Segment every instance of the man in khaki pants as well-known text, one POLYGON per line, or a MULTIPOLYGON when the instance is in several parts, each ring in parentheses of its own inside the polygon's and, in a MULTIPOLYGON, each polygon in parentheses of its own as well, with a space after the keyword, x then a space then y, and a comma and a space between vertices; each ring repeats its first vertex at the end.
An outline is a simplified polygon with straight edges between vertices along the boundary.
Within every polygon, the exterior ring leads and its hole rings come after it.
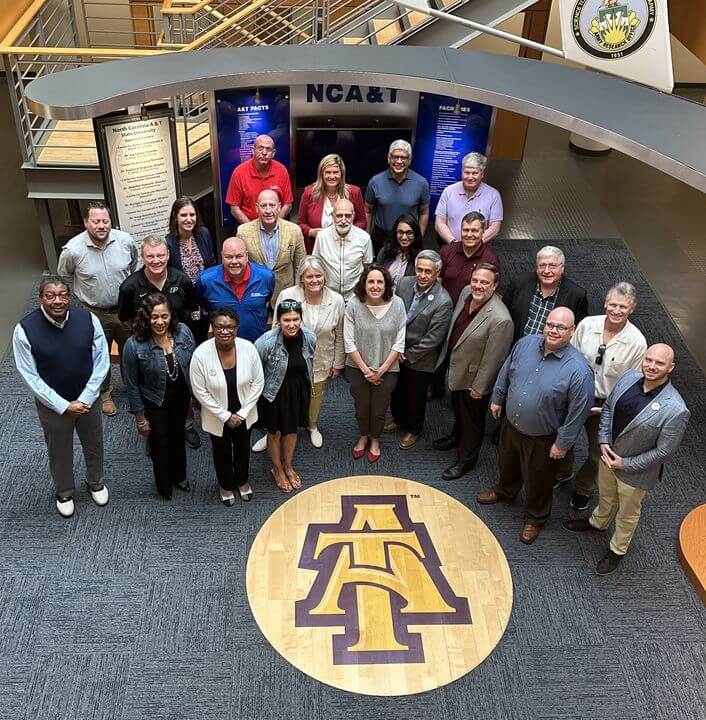
POLYGON ((647 348, 641 369, 627 371, 616 385, 603 406, 601 414, 598 435, 601 457, 598 481, 599 503, 590 517, 565 521, 562 527, 571 532, 604 532, 615 516, 615 528, 607 554, 600 560, 595 569, 596 574, 605 575, 614 571, 626 553, 638 523, 645 494, 661 478, 664 462, 677 451, 687 425, 690 414, 681 396, 671 383, 669 377, 675 366, 673 349, 665 344, 657 344, 647 348))

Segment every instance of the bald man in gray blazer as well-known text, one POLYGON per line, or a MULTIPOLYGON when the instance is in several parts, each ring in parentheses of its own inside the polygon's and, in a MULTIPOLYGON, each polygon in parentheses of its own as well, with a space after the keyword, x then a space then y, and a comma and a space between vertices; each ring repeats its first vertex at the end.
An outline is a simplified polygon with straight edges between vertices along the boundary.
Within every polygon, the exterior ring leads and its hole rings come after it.
POLYGON ((454 425, 450 435, 434 440, 433 447, 438 450, 458 449, 457 461, 442 473, 442 479, 457 479, 469 472, 476 462, 483 442, 488 404, 498 373, 511 348, 514 328, 510 312, 496 293, 500 272, 492 265, 481 263, 473 271, 469 285, 462 292, 456 305, 446 340, 439 356, 438 367, 449 357, 448 383, 454 414, 454 425))
POLYGON ((643 500, 647 492, 653 488, 662 475, 664 462, 676 453, 688 424, 690 413, 678 391, 674 388, 669 377, 675 366, 673 349, 665 344, 657 344, 647 348, 640 370, 628 370, 617 383, 602 408, 598 436, 601 458, 598 481, 599 503, 590 517, 565 521, 562 527, 572 532, 604 532, 615 516, 615 528, 608 552, 595 568, 596 575, 605 575, 614 571, 626 553, 638 524, 643 500))

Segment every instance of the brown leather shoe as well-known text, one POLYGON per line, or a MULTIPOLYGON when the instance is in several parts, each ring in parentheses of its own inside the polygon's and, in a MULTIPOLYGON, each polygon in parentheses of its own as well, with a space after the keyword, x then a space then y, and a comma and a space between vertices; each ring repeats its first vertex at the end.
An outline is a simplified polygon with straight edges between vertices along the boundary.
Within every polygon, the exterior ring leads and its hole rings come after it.
POLYGON ((394 420, 390 420, 384 425, 383 430, 384 433, 392 433, 397 431, 398 429, 398 425, 394 420))
POLYGON ((104 415, 111 417, 117 415, 117 408, 109 393, 103 397, 102 402, 102 411, 104 415))
POLYGON ((494 504, 499 502, 499 497, 494 490, 490 489, 486 489, 479 494, 476 499, 480 504, 494 504))
POLYGON ((402 437, 399 442, 399 448, 403 450, 407 450, 412 448, 417 442, 420 436, 410 433, 405 433, 402 437))
POLYGON ((536 540, 540 533, 541 528, 530 524, 526 523, 523 527, 520 537, 521 541, 526 544, 532 544, 536 540))

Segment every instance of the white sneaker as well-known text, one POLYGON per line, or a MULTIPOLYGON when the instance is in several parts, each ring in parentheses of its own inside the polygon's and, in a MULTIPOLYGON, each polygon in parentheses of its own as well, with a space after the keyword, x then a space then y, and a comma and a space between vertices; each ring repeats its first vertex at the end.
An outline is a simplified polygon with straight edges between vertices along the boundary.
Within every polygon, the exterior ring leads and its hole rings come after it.
POLYGON ((323 438, 321 432, 316 428, 309 428, 310 439, 313 447, 318 448, 322 447, 323 443, 323 438))
POLYGON ((102 507, 108 504, 109 498, 109 492, 107 487, 105 484, 98 490, 94 490, 89 487, 89 491, 93 500, 95 504, 102 507))
POLYGON ((73 498, 61 499, 57 497, 56 502, 56 506, 58 511, 61 516, 65 518, 69 518, 73 516, 75 509, 75 504, 73 498))
POLYGON ((263 435, 260 439, 256 441, 252 447, 252 452, 259 453, 265 451, 267 448, 267 435, 263 435))

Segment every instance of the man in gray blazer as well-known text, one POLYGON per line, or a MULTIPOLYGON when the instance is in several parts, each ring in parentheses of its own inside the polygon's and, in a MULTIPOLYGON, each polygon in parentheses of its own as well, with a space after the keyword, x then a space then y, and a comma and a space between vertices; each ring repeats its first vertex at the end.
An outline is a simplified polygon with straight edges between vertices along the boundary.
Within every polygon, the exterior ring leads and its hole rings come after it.
POLYGON ((469 285, 461 293, 453 314, 448 334, 437 363, 439 367, 448 356, 449 365, 448 380, 454 416, 454 425, 450 435, 434 440, 433 447, 438 450, 458 449, 457 461, 442 473, 442 479, 458 479, 470 471, 476 461, 482 445, 489 399, 498 373, 512 345, 514 326, 508 309, 496 294, 500 272, 491 264, 479 263, 473 271, 469 285))
POLYGON ((421 250, 415 258, 415 276, 402 277, 398 285, 396 294, 403 300, 407 314, 404 356, 400 363, 399 377, 391 398, 392 420, 386 424, 384 431, 391 432, 401 429, 403 433, 398 446, 404 450, 412 448, 421 434, 424 422, 428 387, 431 381, 440 348, 446 336, 453 308, 452 299, 437 279, 443 263, 438 253, 432 250, 421 250))
POLYGON ((565 521, 562 527, 572 532, 605 532, 615 515, 615 528, 607 554, 600 560, 595 569, 596 574, 605 575, 614 571, 626 553, 638 523, 644 496, 662 476, 663 462, 676 453, 686 428, 690 413, 678 391, 671 384, 669 376, 675 366, 673 349, 665 344, 655 344, 647 349, 640 370, 628 370, 617 383, 603 406, 599 422, 598 440, 601 452, 601 462, 598 479, 599 503, 590 517, 565 521))

